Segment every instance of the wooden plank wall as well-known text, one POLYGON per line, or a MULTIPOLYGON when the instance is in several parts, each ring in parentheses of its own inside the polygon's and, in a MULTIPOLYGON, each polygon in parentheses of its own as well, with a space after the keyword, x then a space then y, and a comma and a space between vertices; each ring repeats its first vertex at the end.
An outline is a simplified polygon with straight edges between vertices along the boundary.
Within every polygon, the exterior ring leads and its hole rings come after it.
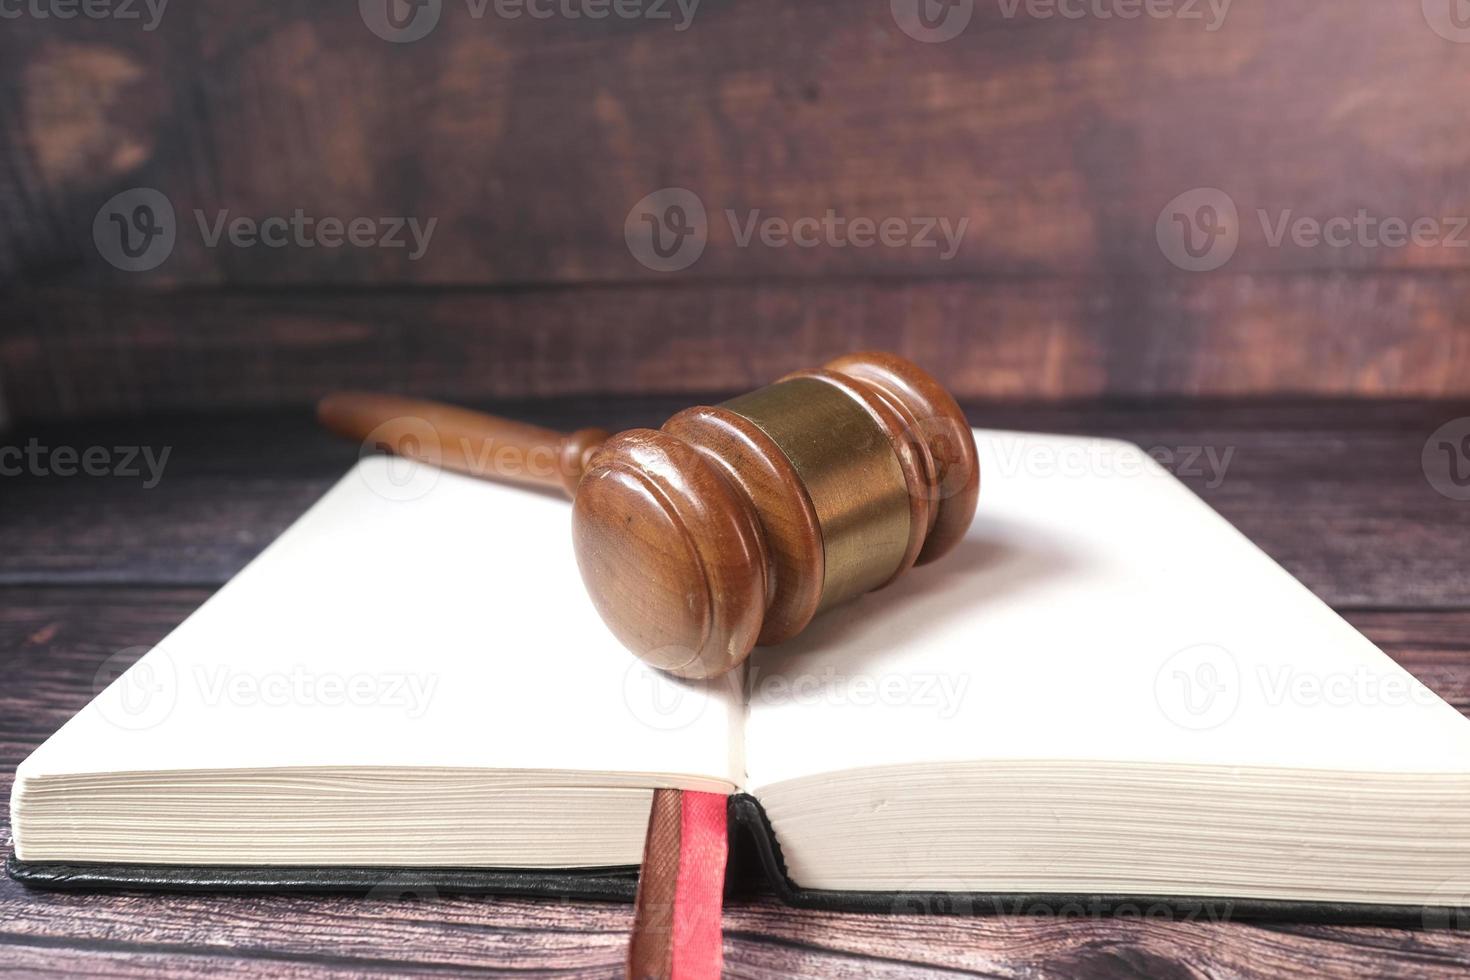
POLYGON ((1028 398, 1284 395, 1442 397, 1470 395, 1470 188, 1463 100, 1470 83, 1470 37, 1444 1, 1213 0, 701 0, 690 17, 665 0, 427 0, 420 8, 390 0, 400 17, 439 17, 420 40, 389 42, 381 2, 239 4, 212 0, 167 5, 153 30, 144 0, 129 5, 139 19, 36 16, 66 0, 31 0, 0 27, 0 379, 16 417, 300 404, 345 383, 465 399, 740 389, 860 344, 892 347, 924 361, 967 398, 1028 398), (427 249, 207 243, 216 221, 294 215, 436 221, 427 249), (156 269, 126 272, 107 262, 108 207, 129 221, 134 187, 157 190, 174 210, 174 245, 156 269), (652 269, 644 215, 672 220, 665 198, 640 209, 646 195, 672 186, 690 191, 705 211, 699 259, 677 272, 652 269), (892 242, 920 237, 927 218, 966 226, 957 248, 851 244, 851 221, 901 218, 892 242), (813 247, 741 239, 752 218, 822 219, 830 210, 844 228, 813 247), (916 9, 959 34, 927 43, 916 9), (1300 217, 1326 226, 1331 244, 1291 230, 1300 217))

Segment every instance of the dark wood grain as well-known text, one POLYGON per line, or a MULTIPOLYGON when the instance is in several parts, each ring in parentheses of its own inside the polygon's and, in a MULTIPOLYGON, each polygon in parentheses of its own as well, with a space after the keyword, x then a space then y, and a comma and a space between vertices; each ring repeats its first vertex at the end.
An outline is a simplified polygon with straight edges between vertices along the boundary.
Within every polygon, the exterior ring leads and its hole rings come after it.
MULTIPOLYGON (((92 697, 103 661, 158 642, 347 465, 355 455, 302 417, 142 420, 30 429, 53 444, 173 444, 176 462, 156 489, 137 492, 113 480, 0 479, 0 555, 9 585, 0 586, 0 794, 8 794, 15 764, 92 697), (188 587, 151 587, 151 581, 191 582, 188 587)), ((1428 490, 1415 449, 1438 422, 1470 410, 1445 404, 1189 404, 970 406, 976 424, 1122 436, 1159 450, 1199 446, 1238 447, 1224 482, 1211 489, 1209 473, 1183 477, 1272 553, 1347 611, 1349 620, 1459 710, 1470 713, 1470 605, 1462 572, 1467 511, 1428 490)), ((91 894, 32 892, 0 877, 0 966, 24 975, 209 976, 448 976, 514 972, 553 976, 617 976, 621 968, 632 909, 615 905, 445 896, 380 900, 295 896, 91 894)), ((732 903, 724 919, 727 974, 736 977, 917 977, 965 975, 1028 978, 1463 976, 1470 967, 1470 940, 1463 931, 1122 920, 1108 918, 867 916, 794 910, 757 895, 732 903)), ((540 424, 562 427, 600 418, 618 426, 657 420, 680 402, 645 400, 495 406, 540 424)))
POLYGON ((1187 19, 1005 16, 1003 4, 980 2, 965 33, 945 44, 921 44, 900 31, 886 3, 703 1, 687 31, 654 20, 472 17, 452 0, 435 32, 415 44, 389 44, 370 33, 353 4, 249 9, 216 0, 168 9, 157 31, 118 21, 19 17, 0 34, 0 148, 0 379, 16 417, 38 418, 166 408, 303 405, 332 386, 424 391, 452 399, 751 387, 784 365, 817 363, 858 346, 890 347, 934 367, 962 397, 1316 394, 1439 397, 1470 394, 1467 285, 1470 236, 1452 231, 1470 209, 1461 174, 1467 139, 1454 106, 1470 73, 1470 47, 1438 37, 1414 3, 1289 4, 1236 0, 1218 31, 1187 19), (416 217, 439 222, 422 259, 401 248, 208 247, 194 216, 263 219, 301 211, 315 218, 416 217), (968 220, 960 250, 947 262, 923 247, 740 247, 726 217, 823 217, 829 208, 840 217, 968 220), (179 240, 167 262, 153 272, 125 273, 106 263, 91 240, 94 216, 113 193, 141 185, 166 193, 179 216, 179 240), (1205 274, 1175 269, 1156 240, 1156 221, 1172 197, 1199 186, 1223 188, 1239 207, 1240 248, 1226 267, 1205 274), (710 213, 708 245, 697 264, 674 274, 646 269, 623 240, 630 209, 649 192, 671 185, 695 190, 710 213), (1355 219, 1360 210, 1374 219, 1440 222, 1438 245, 1272 246, 1260 221, 1355 219))
POLYGON ((1155 242, 1155 222, 1166 202, 1191 187, 1218 186, 1239 199, 1244 237, 1235 265, 1245 269, 1470 268, 1470 248, 1267 248, 1254 208, 1325 218, 1359 211, 1412 219, 1470 214, 1461 174, 1466 135, 1452 110, 1470 74, 1470 50, 1435 35, 1416 4, 1306 5, 1237 0, 1217 30, 1187 18, 1040 18, 979 2, 967 30, 949 43, 921 44, 901 32, 886 3, 704 0, 687 30, 649 19, 471 18, 467 5, 446 2, 441 25, 421 42, 389 45, 367 30, 354 4, 246 9, 218 0, 170 9, 155 32, 115 21, 22 18, 8 21, 0 52, 7 215, 0 243, 5 268, 32 276, 123 281, 90 248, 92 215, 113 191, 141 184, 162 189, 191 227, 193 209, 259 218, 300 208, 315 216, 414 215, 441 220, 429 253, 416 263, 401 249, 207 248, 194 228, 151 282, 201 284, 298 282, 533 283, 657 279, 623 245, 624 221, 636 201, 662 186, 686 186, 704 198, 714 229, 697 270, 701 276, 1155 274, 1170 272, 1155 242), (776 214, 970 218, 965 247, 946 264, 930 248, 738 248, 721 212, 776 214))
POLYGON ((1464 610, 1446 611, 1371 610, 1345 612, 1345 618, 1443 699, 1470 717, 1470 618, 1464 610))
POLYGON ((1208 275, 1156 280, 858 280, 809 284, 786 282, 595 285, 573 288, 477 289, 128 290, 22 289, 3 299, 9 328, 0 330, 0 375, 16 418, 47 418, 120 412, 309 405, 334 388, 385 390, 463 401, 554 396, 748 390, 784 373, 862 348, 894 350, 927 368, 961 398, 1037 400, 1105 396, 1391 395, 1428 398, 1470 396, 1470 335, 1456 326, 1470 317, 1470 278, 1435 271, 1365 274, 1208 275))

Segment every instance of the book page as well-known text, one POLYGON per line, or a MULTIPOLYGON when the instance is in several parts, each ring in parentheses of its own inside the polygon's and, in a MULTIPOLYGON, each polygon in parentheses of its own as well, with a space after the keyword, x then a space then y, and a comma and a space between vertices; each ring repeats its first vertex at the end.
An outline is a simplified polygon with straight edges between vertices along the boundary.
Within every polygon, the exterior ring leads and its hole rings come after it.
POLYGON ((748 666, 747 758, 751 790, 786 780, 857 768, 953 761, 1057 760, 1428 773, 1470 772, 1470 724, 1363 637, 1136 446, 1119 441, 980 431, 981 491, 977 517, 967 537, 949 556, 905 574, 895 585, 819 617, 802 635, 777 649, 757 650, 748 666))
POLYGON ((366 458, 264 553, 24 762, 20 777, 119 771, 263 769, 281 767, 440 767, 645 774, 642 784, 729 790, 741 774, 738 698, 729 684, 697 685, 647 669, 612 638, 584 593, 572 551, 569 503, 551 494, 498 485, 385 457, 366 458))

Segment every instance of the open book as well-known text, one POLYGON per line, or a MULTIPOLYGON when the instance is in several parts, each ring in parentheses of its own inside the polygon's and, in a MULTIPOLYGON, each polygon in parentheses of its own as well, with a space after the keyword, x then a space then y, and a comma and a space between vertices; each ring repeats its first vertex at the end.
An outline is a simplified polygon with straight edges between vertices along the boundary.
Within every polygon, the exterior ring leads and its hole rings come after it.
POLYGON ((654 786, 726 792, 781 894, 836 907, 901 909, 910 894, 1218 898, 1269 911, 1289 902, 1342 913, 1460 905, 1470 890, 1470 724, 1336 615, 1133 444, 1104 440, 977 431, 984 489, 969 537, 948 557, 820 618, 791 643, 757 651, 737 674, 699 685, 649 670, 609 636, 582 590, 572 553, 566 502, 381 457, 365 459, 263 554, 20 765, 11 802, 15 841, 10 873, 34 885, 347 887, 397 867, 446 886, 630 897, 654 786))

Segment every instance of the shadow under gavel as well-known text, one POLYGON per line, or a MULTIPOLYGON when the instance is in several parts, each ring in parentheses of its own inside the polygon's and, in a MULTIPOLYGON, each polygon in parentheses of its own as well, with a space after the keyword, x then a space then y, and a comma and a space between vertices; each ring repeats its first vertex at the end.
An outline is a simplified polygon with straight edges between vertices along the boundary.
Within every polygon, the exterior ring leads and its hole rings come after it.
POLYGON ((643 661, 684 678, 718 677, 743 662, 755 645, 773 645, 800 633, 818 612, 889 583, 912 566, 939 558, 965 535, 978 502, 979 473, 972 431, 951 394, 915 364, 889 353, 850 354, 716 406, 698 406, 677 413, 658 430, 634 429, 612 435, 598 428, 565 434, 452 406, 382 395, 343 393, 325 397, 317 410, 322 425, 339 434, 420 461, 479 477, 559 488, 573 498, 573 539, 578 566, 594 605, 615 636, 643 661))

